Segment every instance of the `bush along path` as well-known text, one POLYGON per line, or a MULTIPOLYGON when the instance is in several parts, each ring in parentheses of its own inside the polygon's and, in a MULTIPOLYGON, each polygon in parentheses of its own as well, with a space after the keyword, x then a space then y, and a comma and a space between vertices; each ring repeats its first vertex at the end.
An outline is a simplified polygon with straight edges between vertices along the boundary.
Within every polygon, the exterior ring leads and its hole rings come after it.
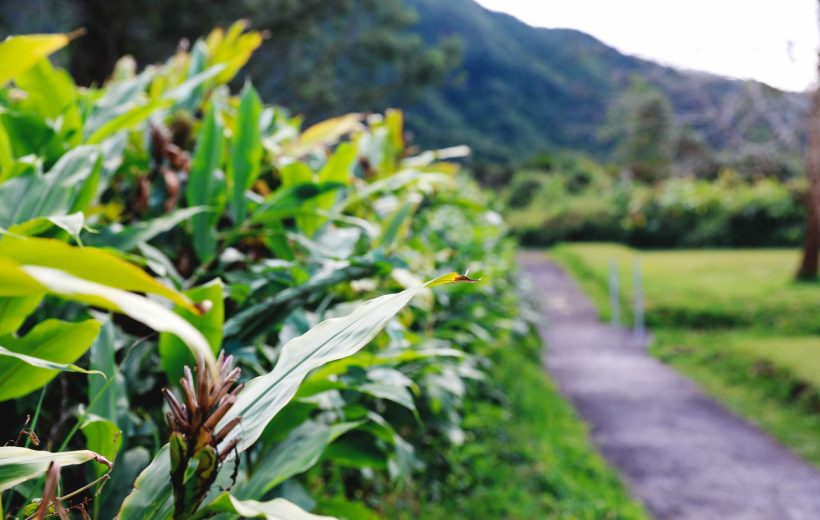
POLYGON ((540 253, 522 253, 519 259, 538 293, 543 295, 541 335, 548 347, 545 364, 564 393, 591 427, 593 440, 604 456, 623 476, 635 494, 657 519, 759 519, 770 518, 809 519, 820 518, 820 473, 760 431, 730 413, 707 397, 690 381, 648 355, 645 342, 636 342, 629 331, 600 323, 594 306, 564 272, 540 253))

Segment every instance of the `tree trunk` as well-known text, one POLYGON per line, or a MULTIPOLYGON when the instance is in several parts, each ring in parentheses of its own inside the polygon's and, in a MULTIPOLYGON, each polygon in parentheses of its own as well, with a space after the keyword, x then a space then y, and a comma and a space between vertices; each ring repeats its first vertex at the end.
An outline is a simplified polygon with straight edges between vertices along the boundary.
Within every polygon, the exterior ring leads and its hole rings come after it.
MULTIPOLYGON (((807 225, 801 264, 796 276, 803 280, 812 280, 818 277, 818 257, 820 253, 820 83, 815 87, 812 97, 808 125, 808 142, 805 157, 805 168, 809 183, 809 191, 806 198, 807 202, 807 225)), ((818 54, 818 81, 820 81, 820 54, 818 54)))
POLYGON ((813 280, 817 278, 820 246, 820 223, 818 220, 818 209, 817 198, 813 192, 819 191, 813 186, 818 183, 812 182, 805 199, 806 205, 807 222, 801 263, 795 278, 802 280, 813 280))

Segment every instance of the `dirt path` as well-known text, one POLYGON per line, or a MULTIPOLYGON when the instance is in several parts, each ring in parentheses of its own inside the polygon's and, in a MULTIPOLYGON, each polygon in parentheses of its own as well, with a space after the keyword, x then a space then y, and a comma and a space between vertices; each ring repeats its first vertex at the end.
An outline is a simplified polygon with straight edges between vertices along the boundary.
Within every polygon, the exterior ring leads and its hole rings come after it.
POLYGON ((783 519, 820 520, 820 473, 758 429, 738 418, 703 394, 692 382, 648 355, 643 342, 635 341, 630 332, 600 323, 593 305, 563 271, 540 254, 523 252, 518 259, 529 275, 536 292, 542 296, 544 320, 540 332, 548 347, 545 363, 564 395, 568 397, 590 427, 592 440, 604 456, 622 475, 636 497, 643 501, 655 518, 697 520, 730 519, 778 520, 783 519))

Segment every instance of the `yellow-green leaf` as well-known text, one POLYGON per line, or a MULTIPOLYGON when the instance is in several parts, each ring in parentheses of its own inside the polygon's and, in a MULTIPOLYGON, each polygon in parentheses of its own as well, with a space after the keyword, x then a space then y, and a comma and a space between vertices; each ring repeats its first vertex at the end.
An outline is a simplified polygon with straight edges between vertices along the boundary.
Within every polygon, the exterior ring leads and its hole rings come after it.
POLYGON ((70 40, 79 34, 76 32, 67 34, 38 34, 15 36, 9 37, 0 43, 0 86, 13 79, 19 74, 24 72, 40 60, 67 45, 70 40))

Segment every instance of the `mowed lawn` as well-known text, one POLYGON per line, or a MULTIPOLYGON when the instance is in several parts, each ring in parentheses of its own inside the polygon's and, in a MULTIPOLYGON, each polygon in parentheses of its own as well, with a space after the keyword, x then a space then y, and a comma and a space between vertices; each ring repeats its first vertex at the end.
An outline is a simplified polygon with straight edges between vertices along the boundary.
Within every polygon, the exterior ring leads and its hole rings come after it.
POLYGON ((595 302, 604 318, 610 317, 608 283, 610 263, 615 262, 619 270, 623 313, 629 323, 635 261, 640 265, 648 324, 653 335, 652 353, 694 379, 708 392, 739 414, 756 423, 807 459, 820 466, 820 284, 793 281, 793 275, 799 260, 799 251, 784 249, 743 250, 686 250, 640 251, 619 244, 563 244, 550 250, 549 255, 571 273, 595 302))
POLYGON ((787 249, 707 250, 641 251, 615 244, 584 244, 558 245, 549 254, 577 277, 596 302, 605 317, 609 317, 608 292, 609 265, 614 262, 619 269, 623 313, 629 318, 631 309, 634 265, 639 264, 643 282, 647 319, 649 326, 694 328, 698 329, 744 327, 791 335, 820 334, 820 284, 793 281, 793 275, 799 262, 799 251, 787 249))

